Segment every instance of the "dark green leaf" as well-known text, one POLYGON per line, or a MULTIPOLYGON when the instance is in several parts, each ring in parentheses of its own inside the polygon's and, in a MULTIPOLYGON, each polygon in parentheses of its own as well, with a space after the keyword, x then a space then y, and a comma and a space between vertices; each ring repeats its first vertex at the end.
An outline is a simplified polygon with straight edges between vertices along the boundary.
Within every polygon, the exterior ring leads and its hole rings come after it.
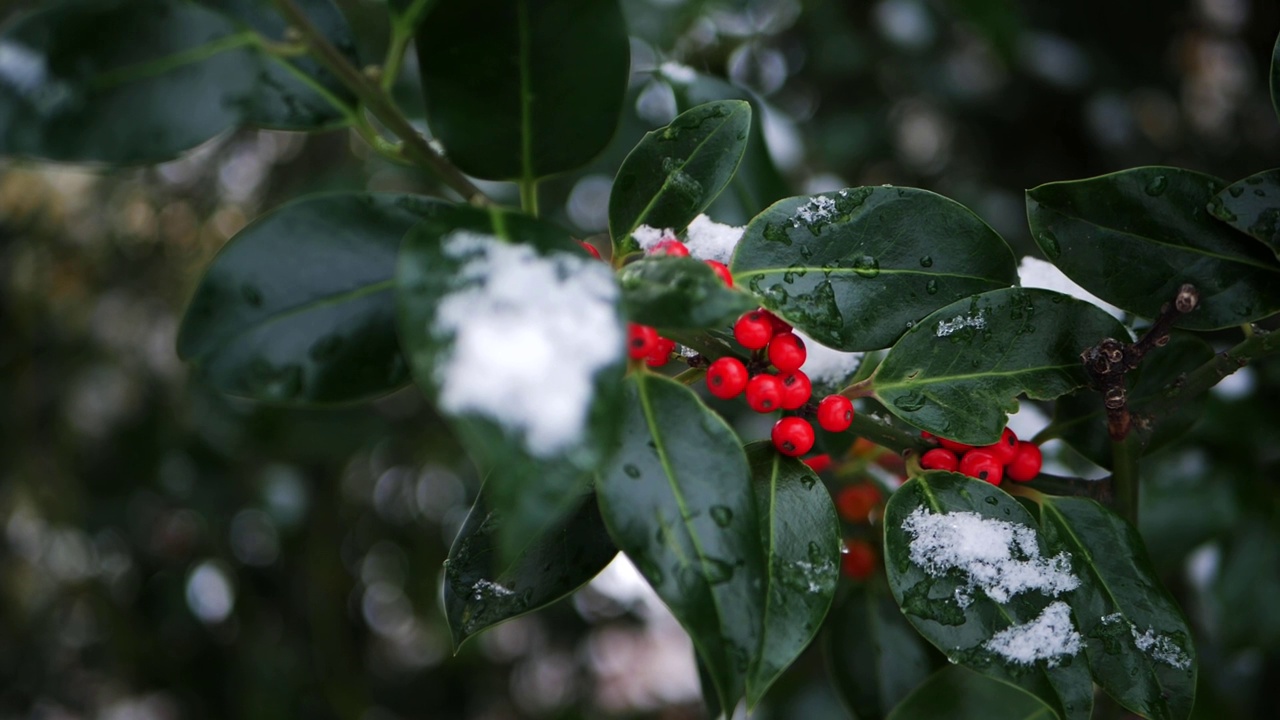
POLYGON ((1199 173, 1171 167, 1141 167, 1095 178, 1042 185, 1027 192, 1028 215, 1033 234, 1044 255, 1074 281, 1104 301, 1145 318, 1155 317, 1183 283, 1192 283, 1200 290, 1200 308, 1178 320, 1178 326, 1202 330, 1229 327, 1269 316, 1280 309, 1280 264, 1269 250, 1215 220, 1205 206, 1226 186, 1222 180, 1199 173))
POLYGON ((885 563, 891 591, 908 619, 926 639, 954 661, 1030 691, 1049 704, 1064 719, 1089 718, 1092 704, 1092 683, 1080 640, 1062 596, 1070 587, 1069 559, 1051 556, 1029 513, 1020 503, 988 483, 952 473, 929 472, 908 482, 892 495, 885 509, 885 563), (1056 620, 1053 632, 1034 633, 1027 630, 1050 620, 1056 620))
POLYGON ((1266 518, 1254 515, 1243 518, 1225 543, 1220 564, 1206 593, 1210 612, 1220 623, 1222 642, 1226 647, 1237 650, 1264 648, 1274 651, 1280 644, 1280 614, 1275 611, 1276 599, 1280 594, 1280 532, 1266 518))
MULTIPOLYGON (((354 107, 354 95, 316 61, 307 56, 276 60, 263 55, 256 79, 254 99, 245 119, 248 123, 271 128, 306 130, 331 126, 345 120, 344 114, 320 93, 324 93, 354 107)), ((215 10, 271 40, 283 41, 287 25, 269 0, 197 0, 201 4, 215 10)), ((357 68, 364 66, 356 51, 351 28, 332 0, 297 0, 298 4, 321 33, 357 68)))
POLYGON ((638 372, 627 380, 621 445, 596 486, 602 514, 615 542, 631 559, 689 633, 717 691, 722 707, 733 707, 742 696, 761 643, 768 572, 760 541, 760 522, 747 459, 734 432, 686 387, 651 373, 638 372))
POLYGON ((961 667, 943 668, 932 676, 896 708, 889 716, 889 720, 1031 720, 1054 720, 1056 714, 1052 708, 1033 695, 1013 685, 987 677, 961 667))
POLYGON ((835 688, 844 703, 858 720, 880 720, 929 676, 935 665, 931 649, 905 618, 890 595, 878 586, 863 584, 852 588, 847 597, 833 608, 825 629, 823 641, 828 670, 835 688))
POLYGON ((1278 37, 1272 53, 1269 76, 1270 80, 1270 91, 1273 108, 1276 112, 1278 117, 1280 117, 1280 37, 1278 37))
POLYGON ((619 278, 623 292, 623 304, 629 320, 641 324, 674 329, 698 329, 724 327, 730 324, 740 315, 757 307, 754 300, 744 293, 728 288, 715 272, 703 262, 690 258, 650 257, 629 264, 620 271, 619 278))
POLYGON ((622 14, 617 0, 473 0, 466 2, 436 2, 420 23, 416 42, 430 125, 451 159, 463 171, 481 178, 532 180, 585 165, 607 145, 617 127, 628 78, 629 44, 622 14))
POLYGON ((571 515, 526 537, 525 545, 512 562, 504 562, 498 551, 496 529, 502 522, 501 516, 487 508, 483 489, 451 547, 445 571, 443 594, 445 612, 456 648, 473 635, 489 627, 547 605, 575 590, 593 578, 616 556, 617 550, 603 525, 593 494, 580 498, 578 508, 571 515))
POLYGON ((1264 243, 1274 253, 1280 256, 1280 170, 1274 169, 1252 175, 1229 186, 1223 190, 1210 202, 1209 210, 1216 218, 1264 243))
POLYGON ((609 226, 616 256, 622 256, 639 248, 631 234, 642 225, 680 232, 725 189, 742 159, 751 123, 751 106, 744 101, 728 100, 700 105, 680 114, 667 126, 648 133, 624 160, 618 171, 609 199, 609 226))
POLYGON ((49 5, 19 18, 0 35, 0 43, 6 51, 6 79, 0 83, 0 153, 62 161, 93 161, 120 164, 147 163, 171 158, 242 122, 254 102, 260 57, 250 49, 256 36, 208 9, 177 0, 75 0, 49 5))
POLYGON ((1016 266, 1011 250, 993 230, 963 206, 933 193, 912 188, 862 187, 778 201, 750 222, 731 263, 735 281, 759 296, 765 306, 778 312, 817 341, 841 350, 873 350, 889 346, 914 323, 938 308, 965 296, 1016 284, 1016 266))
POLYGON ((513 560, 527 538, 568 513, 615 441, 625 360, 623 325, 616 282, 606 265, 591 259, 565 231, 522 215, 452 206, 417 225, 403 242, 396 278, 401 340, 418 384, 454 426, 473 458, 486 470, 490 506, 502 515, 498 546, 503 557, 513 560))
POLYGON ((1197 671, 1191 639, 1191 631, 1176 602, 1159 582, 1138 532, 1120 517, 1090 499, 1040 496, 1042 533, 1052 552, 1065 551, 1071 555, 1073 568, 1081 583, 1071 598, 1079 628, 1085 639, 1089 664, 1096 682, 1127 709, 1153 720, 1180 720, 1189 717, 1194 702, 1197 671))
POLYGON ((333 194, 305 197, 258 219, 232 238, 210 264, 187 309, 178 338, 178 354, 196 365, 214 386, 226 393, 277 402, 332 402, 352 400, 388 392, 409 380, 396 338, 396 309, 393 285, 399 241, 414 224, 446 206, 418 196, 382 194, 333 194))
POLYGON ((753 707, 778 677, 808 645, 821 626, 833 599, 839 575, 841 536, 840 525, 830 494, 809 468, 797 459, 783 456, 768 442, 756 442, 745 448, 752 476, 760 523, 760 533, 768 569, 760 649, 747 678, 747 702, 753 707))
MULTIPOLYGON (((1152 403, 1162 401, 1169 389, 1184 374, 1212 358, 1215 353, 1209 344, 1193 335, 1177 333, 1171 336, 1168 344, 1147 354, 1138 369, 1132 373, 1128 393, 1130 410, 1141 420, 1133 429, 1143 437, 1144 453, 1154 452, 1183 436, 1201 417, 1207 395, 1186 398, 1173 412, 1154 415, 1145 411, 1152 403)), ((1093 462, 1105 468, 1111 468, 1111 442, 1107 427, 1107 418, 1100 393, 1086 388, 1058 399, 1054 407, 1054 424, 1056 435, 1093 462)))
POLYGON ((996 442, 1006 424, 1006 414, 1017 410, 1017 396, 1023 392, 1033 399, 1051 399, 1085 385, 1087 380, 1079 357, 1081 352, 1104 338, 1128 339, 1127 332, 1117 320, 1093 305, 1056 292, 1039 289, 1012 288, 985 293, 948 305, 917 324, 892 348, 874 375, 873 386, 877 397, 895 415, 920 428, 965 443, 980 445, 996 442))

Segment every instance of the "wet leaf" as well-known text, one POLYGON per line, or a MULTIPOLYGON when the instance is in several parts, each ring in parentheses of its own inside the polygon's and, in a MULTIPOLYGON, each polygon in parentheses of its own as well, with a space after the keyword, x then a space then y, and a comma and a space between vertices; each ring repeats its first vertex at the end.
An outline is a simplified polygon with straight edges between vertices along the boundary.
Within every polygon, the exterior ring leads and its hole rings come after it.
POLYGON ((739 165, 745 148, 752 117, 750 105, 743 101, 729 100, 703 104, 681 113, 668 125, 646 134, 623 162, 615 178, 609 201, 609 226, 616 258, 640 249, 631 235, 641 225, 680 232, 723 191, 739 165))
POLYGON ((1087 657, 1095 681, 1124 707, 1152 720, 1182 720, 1189 716, 1194 703, 1197 671, 1189 627, 1178 606, 1160 582, 1137 531, 1122 518, 1093 501, 1082 498, 1038 496, 1042 533, 1051 552, 1065 551, 1073 557, 1072 568, 1082 583, 1072 594, 1071 602, 1081 634, 1085 637, 1087 657))
POLYGON ((471 0, 469 2, 435 2, 419 24, 416 42, 429 123, 451 161, 469 175, 494 180, 531 180, 583 166, 604 149, 617 128, 628 78, 629 44, 621 10, 617 0, 471 0))
POLYGON ((1234 183, 1219 192, 1209 206, 1215 217, 1230 226, 1255 238, 1267 246, 1274 253, 1280 256, 1280 170, 1273 169, 1252 175, 1234 183))
POLYGON ((914 188, 862 187, 778 201, 751 221, 735 253, 731 267, 736 283, 757 295, 762 303, 826 346, 844 350, 870 350, 888 347, 916 322, 938 308, 970 295, 1016 284, 1015 258, 1003 239, 965 207, 939 195, 914 188))
POLYGON ((1052 399, 1087 384, 1079 353, 1107 337, 1128 340, 1127 331, 1115 319, 1093 305, 1056 292, 1039 289, 1011 288, 980 294, 944 307, 918 323, 891 349, 872 379, 875 394, 890 412, 917 427, 968 444, 983 445, 998 441, 1009 414, 1017 410, 1017 396, 1024 393, 1033 399, 1052 399))
POLYGON ((207 381, 225 393, 274 402, 295 403, 350 401, 385 393, 405 384, 409 379, 396 336, 396 310, 393 281, 400 239, 415 223, 443 209, 445 204, 418 196, 361 193, 316 195, 302 198, 259 218, 232 238, 212 261, 189 303, 178 337, 178 354, 196 366, 207 381))
POLYGON ((808 645, 821 627, 834 597, 839 573, 841 538, 840 526, 830 494, 809 468, 797 459, 785 457, 776 451, 770 442, 756 442, 745 447, 759 514, 761 540, 767 566, 764 612, 761 621, 760 648, 747 679, 747 701, 750 706, 756 705, 771 685, 808 645))
POLYGON ((724 421, 703 405, 689 388, 651 373, 639 372, 627 378, 621 444, 596 485, 602 515, 615 542, 630 558, 688 632, 724 707, 733 707, 744 693, 761 645, 768 566, 761 548, 760 523, 750 469, 737 437, 724 421))
POLYGON ((1088 719, 1092 705, 1092 682, 1079 637, 1073 654, 1069 628, 1060 628, 1021 651, 1036 651, 1026 663, 1007 658, 999 642, 1053 616, 1065 607, 1063 559, 1055 559, 1026 509, 1016 500, 990 484, 954 473, 928 472, 909 481, 891 496, 885 511, 885 563, 891 592, 912 625, 950 660, 1033 693, 1066 720, 1088 719), (930 531, 919 524, 936 521, 937 516, 958 513, 967 521, 957 532, 979 525, 981 537, 966 535, 955 538, 949 546, 977 550, 980 543, 989 559, 978 566, 985 575, 981 576, 943 562, 926 569, 937 551, 926 542, 930 531), (1055 646, 1044 638, 1053 637, 1063 642, 1055 646), (990 544, 1008 541, 1006 548, 990 544), (1005 550, 1003 560, 995 551, 1005 550))
POLYGON ((890 720, 936 720, 941 717, 950 720, 1054 720, 1057 716, 1053 709, 1035 696, 1017 687, 956 666, 940 669, 888 715, 890 720))
POLYGON ((1068 276, 1098 298, 1144 318, 1154 318, 1184 283, 1193 283, 1201 293, 1200 308, 1178 320, 1178 327, 1201 330, 1224 328, 1264 318, 1280 310, 1280 263, 1268 249, 1214 219, 1230 213, 1214 200, 1227 184, 1217 178, 1188 170, 1165 167, 1142 167, 1093 178, 1047 184, 1027 191, 1027 210, 1033 235, 1044 255, 1068 276))
POLYGON ((743 313, 757 308, 755 301, 744 293, 727 287, 715 272, 703 262, 691 258, 649 257, 627 265, 618 273, 623 292, 623 304, 630 321, 661 328, 686 329, 718 328, 727 326, 743 313))
POLYGON ((526 537, 524 546, 512 561, 504 561, 498 550, 497 528, 502 524, 502 516, 488 509, 483 489, 451 547, 445 570, 443 593, 445 612, 452 633, 455 649, 472 636, 494 625, 548 605, 584 585, 609 564, 617 553, 600 517, 594 495, 579 497, 577 509, 567 516, 526 537))

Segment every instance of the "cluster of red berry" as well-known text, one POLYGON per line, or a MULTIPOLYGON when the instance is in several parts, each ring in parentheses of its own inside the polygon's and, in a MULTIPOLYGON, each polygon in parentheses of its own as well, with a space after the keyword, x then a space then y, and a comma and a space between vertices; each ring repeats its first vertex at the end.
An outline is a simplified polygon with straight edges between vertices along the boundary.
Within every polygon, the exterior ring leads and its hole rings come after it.
POLYGON ((927 470, 931 469, 955 471, 999 486, 1004 476, 1023 483, 1034 478, 1041 472, 1042 454, 1039 446, 1032 442, 1019 440, 1012 430, 1005 428, 999 441, 991 445, 975 447, 922 432, 922 437, 941 445, 925 452, 921 458, 921 467, 927 470))
POLYGON ((729 355, 714 361, 707 370, 706 385, 713 396, 728 400, 743 394, 750 409, 763 413, 781 410, 798 413, 783 417, 776 422, 771 433, 772 444, 783 454, 794 457, 807 453, 815 443, 815 431, 804 415, 815 416, 820 426, 829 432, 842 432, 851 425, 854 413, 852 402, 841 395, 828 395, 815 408, 810 406, 812 391, 810 379, 800 369, 808 356, 803 340, 794 334, 790 325, 766 310, 760 309, 743 314, 733 326, 734 337, 743 348, 752 351, 752 358, 749 364, 729 355))

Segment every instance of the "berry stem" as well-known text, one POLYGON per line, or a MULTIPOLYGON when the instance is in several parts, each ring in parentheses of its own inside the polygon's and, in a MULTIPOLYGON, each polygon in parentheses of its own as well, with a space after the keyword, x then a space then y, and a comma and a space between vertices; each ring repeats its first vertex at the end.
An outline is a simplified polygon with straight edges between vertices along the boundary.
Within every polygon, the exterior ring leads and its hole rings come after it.
POLYGON ((853 400, 859 398, 870 397, 874 394, 873 375, 853 383, 841 390, 838 394, 853 400))
POLYGON ((691 367, 679 373, 672 377, 672 379, 686 386, 691 386, 700 381, 706 376, 706 368, 698 367, 691 367))
POLYGON ((1131 436, 1121 440, 1112 440, 1113 471, 1112 480, 1112 490, 1114 494, 1113 506, 1115 511, 1136 527, 1138 520, 1139 484, 1141 446, 1137 437, 1131 436))

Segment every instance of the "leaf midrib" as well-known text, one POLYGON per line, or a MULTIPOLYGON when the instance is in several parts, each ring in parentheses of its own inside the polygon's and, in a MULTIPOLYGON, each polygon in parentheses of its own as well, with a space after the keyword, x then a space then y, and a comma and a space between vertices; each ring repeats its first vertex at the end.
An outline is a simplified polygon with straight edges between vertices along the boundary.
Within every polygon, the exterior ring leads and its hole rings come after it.
MULTIPOLYGON (((801 266, 803 267, 767 268, 757 268, 734 273, 735 279, 772 274, 811 272, 827 275, 858 275, 862 277, 855 268, 824 268, 820 266, 801 266)), ((918 275, 939 278, 951 278, 980 281, 997 284, 1001 288, 1005 287, 1000 279, 957 273, 931 272, 924 270, 917 270, 897 268, 885 268, 881 267, 876 275, 918 275)), ((874 277, 867 277, 864 279, 874 279, 874 277)))
POLYGON ((981 379, 991 377, 1008 377, 1041 372, 1072 369, 1080 367, 1077 363, 1063 365, 1037 366, 1007 371, 996 371, 932 377, 919 380, 906 380, 883 383, 873 382, 873 389, 878 394, 882 391, 913 388, 947 382, 981 379))

